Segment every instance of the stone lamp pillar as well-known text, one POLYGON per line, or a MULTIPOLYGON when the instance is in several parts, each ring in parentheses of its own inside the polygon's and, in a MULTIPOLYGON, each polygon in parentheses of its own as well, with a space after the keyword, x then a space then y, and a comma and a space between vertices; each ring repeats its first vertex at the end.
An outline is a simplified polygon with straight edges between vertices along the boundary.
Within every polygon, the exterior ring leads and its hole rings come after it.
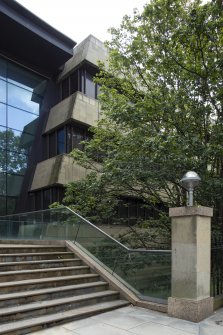
POLYGON ((169 208, 169 214, 172 219, 172 283, 171 296, 168 300, 168 314, 174 317, 187 320, 194 322, 198 322, 209 316, 213 313, 213 299, 210 295, 210 274, 211 252, 211 218, 213 215, 213 209, 206 207, 195 207, 185 207, 169 208))

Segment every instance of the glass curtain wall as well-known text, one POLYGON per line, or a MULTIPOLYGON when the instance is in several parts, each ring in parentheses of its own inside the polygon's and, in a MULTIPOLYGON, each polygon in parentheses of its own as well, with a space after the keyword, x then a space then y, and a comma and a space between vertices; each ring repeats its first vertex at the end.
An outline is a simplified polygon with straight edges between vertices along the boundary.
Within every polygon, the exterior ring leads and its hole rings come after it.
POLYGON ((35 134, 42 101, 46 85, 46 79, 19 66, 0 57, 0 215, 15 213, 16 202, 19 196, 27 167, 35 134))

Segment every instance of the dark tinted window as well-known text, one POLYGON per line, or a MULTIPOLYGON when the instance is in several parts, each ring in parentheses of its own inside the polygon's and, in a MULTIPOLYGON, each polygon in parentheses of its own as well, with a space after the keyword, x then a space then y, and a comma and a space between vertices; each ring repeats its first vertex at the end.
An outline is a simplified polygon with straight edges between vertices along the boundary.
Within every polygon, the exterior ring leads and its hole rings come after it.
POLYGON ((63 128, 57 131, 57 154, 60 154, 65 153, 65 135, 64 128, 63 128))

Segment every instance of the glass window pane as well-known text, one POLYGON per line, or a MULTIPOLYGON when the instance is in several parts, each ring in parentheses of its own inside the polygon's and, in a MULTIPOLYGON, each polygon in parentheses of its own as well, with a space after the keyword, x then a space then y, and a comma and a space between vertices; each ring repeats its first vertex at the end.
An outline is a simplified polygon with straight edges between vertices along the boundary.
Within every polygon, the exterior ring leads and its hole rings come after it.
POLYGON ((96 97, 95 94, 95 83, 93 81, 93 76, 90 74, 86 72, 86 92, 85 92, 87 96, 94 98, 96 97))
POLYGON ((0 193, 1 197, 2 195, 6 195, 6 173, 0 173, 0 193))
POLYGON ((56 156, 56 132, 52 132, 54 133, 49 134, 49 157, 53 157, 56 156))
POLYGON ((13 107, 8 107, 8 127, 18 130, 23 131, 27 125, 34 121, 37 117, 37 115, 25 112, 13 107))
POLYGON ((16 204, 17 198, 11 197, 7 197, 7 214, 13 214, 15 211, 16 204))
POLYGON ((64 128, 57 131, 57 154, 60 154, 65 153, 65 143, 64 128))
POLYGON ((7 168, 6 164, 7 160, 7 153, 5 149, 4 150, 0 150, 0 172, 6 172, 7 168))
POLYGON ((0 78, 2 79, 6 79, 7 64, 5 60, 4 59, 0 59, 0 78))
POLYGON ((4 196, 0 196, 0 216, 2 216, 6 215, 6 197, 4 196))
POLYGON ((6 129, 5 127, 1 127, 0 125, 0 150, 1 148, 0 153, 2 149, 6 149, 6 129))
POLYGON ((43 209, 42 208, 42 191, 38 191, 34 193, 35 195, 35 210, 43 209))
POLYGON ((70 94, 74 93, 74 92, 78 91, 78 71, 76 71, 70 75, 70 94))
POLYGON ((24 175, 27 167, 27 163, 28 159, 27 155, 24 154, 24 152, 15 152, 7 151, 7 172, 12 173, 18 173, 16 174, 24 175))
POLYGON ((47 189, 43 191, 43 199, 44 209, 47 209, 51 203, 51 194, 50 189, 47 189))
POLYGON ((31 135, 24 132, 16 131, 17 130, 8 129, 7 132, 7 143, 6 141, 7 146, 7 150, 13 152, 19 152, 27 155, 28 154, 29 154, 31 144, 32 144, 34 138, 35 137, 31 135))
POLYGON ((42 84, 42 92, 44 89, 43 85, 46 84, 46 80, 38 75, 14 64, 9 62, 8 63, 8 71, 7 75, 8 79, 8 82, 15 84, 18 86, 22 87, 32 92, 34 91, 34 93, 38 87, 39 89, 41 82, 42 84))
POLYGON ((7 174, 7 195, 10 196, 18 196, 20 193, 24 177, 19 175, 13 174, 7 174))
POLYGON ((34 136, 25 132, 23 132, 20 134, 19 151, 21 151, 21 149, 25 149, 24 153, 29 154, 30 152, 31 147, 34 140, 34 136))
POLYGON ((67 144, 66 152, 69 153, 71 152, 73 148, 72 145, 72 126, 68 125, 66 128, 66 146, 67 144))
POLYGON ((0 104, 0 125, 2 126, 6 126, 6 105, 1 103, 0 104))
POLYGON ((6 81, 0 79, 0 102, 6 103, 6 81))
POLYGON ((12 84, 8 84, 8 104, 15 107, 19 108, 32 113, 39 115, 39 103, 35 103, 35 96, 33 96, 33 93, 27 90, 12 84))
POLYGON ((100 89, 102 87, 98 84, 96 84, 96 98, 99 98, 97 97, 101 94, 100 89))
POLYGON ((73 129, 73 138, 72 140, 73 144, 73 148, 77 148, 81 150, 83 150, 84 145, 81 143, 79 143, 85 140, 85 130, 81 128, 75 127, 73 129))

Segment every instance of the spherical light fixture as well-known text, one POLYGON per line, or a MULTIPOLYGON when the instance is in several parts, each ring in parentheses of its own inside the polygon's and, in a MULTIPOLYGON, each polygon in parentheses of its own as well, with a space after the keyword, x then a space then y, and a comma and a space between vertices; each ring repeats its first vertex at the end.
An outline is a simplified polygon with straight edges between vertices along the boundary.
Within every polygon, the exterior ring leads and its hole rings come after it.
POLYGON ((188 206, 193 206, 193 194, 194 188, 198 186, 201 180, 201 179, 197 173, 193 171, 188 171, 183 177, 180 181, 181 182, 183 187, 188 191, 188 206))

